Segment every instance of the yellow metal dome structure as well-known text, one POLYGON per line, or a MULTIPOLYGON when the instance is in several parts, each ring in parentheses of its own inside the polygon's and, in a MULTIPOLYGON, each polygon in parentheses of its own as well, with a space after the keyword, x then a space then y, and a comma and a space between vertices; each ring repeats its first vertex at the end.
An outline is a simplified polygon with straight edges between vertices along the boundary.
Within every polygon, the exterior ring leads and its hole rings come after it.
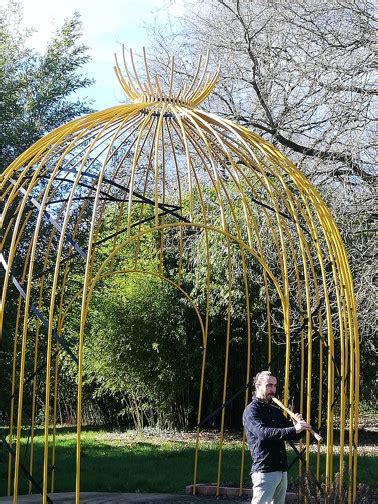
MULTIPOLYGON (((197 433, 194 463, 194 491, 198 482, 200 434, 207 379, 207 357, 217 348, 208 348, 212 306, 219 301, 220 289, 226 302, 224 333, 224 361, 223 392, 219 400, 219 461, 214 478, 220 487, 225 414, 235 391, 228 388, 229 362, 240 360, 240 375, 245 385, 240 398, 247 405, 251 396, 251 376, 268 367, 278 376, 283 402, 287 407, 295 395, 295 405, 324 437, 324 445, 315 445, 317 478, 323 471, 329 485, 338 471, 349 485, 349 501, 353 502, 356 492, 359 373, 358 332, 352 281, 345 250, 337 227, 323 199, 298 168, 269 143, 239 124, 197 108, 213 89, 218 75, 208 73, 208 58, 200 60, 192 81, 175 90, 173 58, 165 86, 160 78, 150 74, 144 52, 141 61, 145 71, 137 73, 131 50, 121 67, 117 62, 115 72, 130 102, 79 118, 50 132, 19 156, 1 175, 2 227, 1 250, 2 290, 2 359, 11 359, 12 375, 5 378, 11 385, 11 397, 2 396, 5 424, 1 440, 9 455, 7 492, 17 499, 20 471, 26 469, 34 492, 33 480, 39 480, 44 503, 48 502, 55 469, 60 467, 55 435, 59 365, 67 358, 77 363, 77 416, 76 503, 80 500, 80 452, 84 350, 86 343, 86 323, 92 295, 99 281, 112 275, 149 274, 171 284, 194 308, 201 330, 202 372, 199 380, 197 433), (202 278, 204 306, 198 307, 185 289, 185 278, 192 266, 185 259, 188 238, 196 239, 204 267, 194 273, 202 278), (233 329, 235 281, 243 293, 245 324, 243 334, 247 350, 242 358, 229 351, 233 329), (33 440, 37 399, 44 404, 44 455, 43 476, 33 469, 33 440), (264 320, 260 321, 263 338, 257 342, 251 311, 251 291, 256 285, 265 308, 264 320), (159 252, 153 267, 146 268, 140 258, 141 243, 151 234, 158 238, 159 252), (221 248, 226 281, 221 287, 212 281, 214 243, 221 248), (21 434, 25 415, 31 420, 30 460, 26 465, 21 452, 21 434), (77 313, 79 332, 74 344, 65 338, 66 316, 77 313), (126 248, 133 251, 134 260, 120 270, 117 258, 126 248), (32 394, 32 412, 23 410, 26 383, 32 394), (102 226, 110 210, 115 215, 113 232, 102 226), (340 449, 334 452, 334 421, 340 429, 340 449), (166 252, 168 246, 176 251, 176 261, 167 265, 166 252), (43 393, 37 397, 36 375, 43 377, 43 393), (32 362, 33 375, 27 375, 26 361, 32 362), (13 317, 14 325, 5 327, 6 317, 13 317), (76 284, 75 296, 65 287, 76 284), (320 469, 320 458, 325 457, 325 466, 320 469)), ((310 469, 311 437, 308 433, 303 448, 303 465, 310 469)), ((243 484, 245 443, 241 436, 240 463, 240 490, 243 484)))

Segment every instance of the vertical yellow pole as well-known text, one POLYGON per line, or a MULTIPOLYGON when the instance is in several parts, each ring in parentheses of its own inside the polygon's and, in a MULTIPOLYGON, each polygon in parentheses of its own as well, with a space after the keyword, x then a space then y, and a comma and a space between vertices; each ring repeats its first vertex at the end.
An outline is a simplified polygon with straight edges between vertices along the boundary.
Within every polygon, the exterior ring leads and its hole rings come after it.
POLYGON ((55 475, 56 453, 56 435, 57 413, 58 388, 59 366, 59 347, 57 343, 57 350, 55 362, 54 385, 54 391, 53 414, 53 422, 52 445, 52 455, 51 460, 52 467, 51 476, 51 493, 54 493, 55 487, 55 475))
MULTIPOLYGON (((231 325, 231 307, 232 303, 231 299, 232 293, 232 265, 231 261, 232 257, 232 253, 229 240, 227 237, 227 260, 228 294, 227 317, 226 340, 226 345, 224 369, 224 380, 223 387, 222 404, 224 405, 226 401, 227 385, 228 374, 229 352, 231 325)), ((225 407, 223 406, 221 416, 221 435, 218 458, 218 465, 217 482, 216 495, 219 496, 219 490, 221 478, 222 451, 224 434, 225 407)))
MULTIPOLYGON (((96 228, 96 212, 98 205, 101 190, 101 186, 108 160, 114 143, 124 123, 122 121, 108 145, 106 157, 98 175, 97 186, 93 204, 92 214, 88 240, 88 249, 86 257, 85 274, 84 278, 81 308, 80 325, 78 355, 77 402, 77 437, 76 460, 76 496, 75 498, 76 504, 80 504, 80 479, 81 459, 80 455, 81 441, 82 407, 83 362, 84 354, 84 334, 88 308, 89 300, 88 294, 92 277, 93 251, 93 240, 96 228)), ((129 208, 128 231, 128 238, 130 235, 130 228, 132 193, 133 187, 130 181, 129 208)), ((87 158, 90 154, 91 145, 88 146, 87 152, 82 161, 81 168, 83 170, 87 158)), ((92 143, 95 143, 97 139, 101 136, 102 131, 106 131, 107 124, 105 123, 102 130, 97 135, 92 143)), ((72 201, 73 192, 71 192, 70 199, 72 201)))
MULTIPOLYGON (((16 375, 17 355, 18 337, 20 316, 22 301, 21 296, 19 296, 17 311, 17 315, 14 335, 13 346, 12 373, 11 398, 10 406, 9 435, 9 446, 12 447, 13 439, 14 415, 14 408, 16 385, 16 375)), ((12 456, 10 453, 8 456, 8 467, 7 490, 7 495, 10 496, 11 489, 12 473, 12 456)))
MULTIPOLYGON (((322 319, 319 313, 319 324, 318 322, 319 328, 319 376, 318 399, 318 406, 317 427, 319 431, 322 424, 322 411, 323 389, 323 346, 324 348, 323 340, 323 336, 321 332, 322 323, 322 319)), ((317 480, 320 481, 320 443, 318 443, 317 450, 316 475, 317 480)))

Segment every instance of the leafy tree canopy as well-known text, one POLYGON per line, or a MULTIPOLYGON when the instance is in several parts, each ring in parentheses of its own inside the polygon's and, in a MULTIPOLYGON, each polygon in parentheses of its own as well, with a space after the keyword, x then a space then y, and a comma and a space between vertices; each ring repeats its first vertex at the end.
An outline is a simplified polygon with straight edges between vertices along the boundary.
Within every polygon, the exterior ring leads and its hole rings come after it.
POLYGON ((52 36, 43 55, 29 47, 27 43, 32 31, 22 27, 22 4, 17 0, 10 0, 6 8, 0 8, 0 171, 4 170, 11 161, 47 132, 81 115, 91 111, 89 101, 75 97, 75 92, 90 85, 94 82, 80 71, 85 63, 89 62, 88 48, 80 42, 82 31, 82 23, 78 13, 74 13, 72 17, 65 20, 62 26, 52 36))

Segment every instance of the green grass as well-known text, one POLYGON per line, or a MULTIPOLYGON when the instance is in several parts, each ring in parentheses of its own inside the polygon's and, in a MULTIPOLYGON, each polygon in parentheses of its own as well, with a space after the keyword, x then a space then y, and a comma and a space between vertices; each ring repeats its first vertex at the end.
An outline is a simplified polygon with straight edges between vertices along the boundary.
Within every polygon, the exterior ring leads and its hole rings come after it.
MULTIPOLYGON (((154 437, 137 438, 122 433, 87 430, 82 433, 81 465, 81 491, 145 492, 183 493, 186 485, 193 483, 194 441, 164 441, 154 437)), ((60 429, 57 438, 55 492, 74 491, 75 481, 76 433, 68 429, 60 429)), ((217 482, 218 446, 215 442, 201 441, 200 446, 197 482, 217 482)), ((241 452, 239 443, 225 443, 223 450, 221 481, 225 484, 239 484, 241 452)), ((359 459, 359 481, 368 485, 372 488, 377 488, 378 457, 364 456, 359 459)), ((42 477, 43 436, 38 434, 35 440, 35 457, 34 476, 39 482, 42 477)), ((3 448, 0 452, 0 495, 6 495, 6 455, 3 448)), ((250 485, 249 471, 250 465, 250 457, 247 451, 244 478, 246 486, 250 485)), ((19 494, 27 493, 27 481, 24 476, 20 476, 19 494)), ((289 477, 294 480, 297 476, 297 466, 290 472, 289 477)), ((28 456, 24 459, 24 445, 21 459, 28 466, 28 456)), ((315 455, 311 455, 311 462, 315 462, 315 455)), ((337 471, 337 459, 335 455, 335 470, 337 471)), ((289 460, 294 455, 289 452, 289 460)))

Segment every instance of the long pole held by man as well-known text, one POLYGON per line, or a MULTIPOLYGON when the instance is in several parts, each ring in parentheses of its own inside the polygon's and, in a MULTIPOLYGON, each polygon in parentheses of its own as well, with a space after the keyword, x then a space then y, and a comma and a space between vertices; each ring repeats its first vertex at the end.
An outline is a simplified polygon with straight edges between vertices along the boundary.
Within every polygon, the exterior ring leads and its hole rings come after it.
POLYGON ((245 409, 243 415, 243 423, 249 448, 252 456, 252 465, 251 472, 253 488, 253 496, 251 504, 284 504, 287 487, 287 471, 288 467, 285 446, 285 440, 297 439, 307 430, 312 431, 311 427, 299 414, 294 424, 286 418, 280 409, 275 406, 272 400, 276 392, 277 380, 270 371, 262 371, 254 378, 255 394, 251 401, 245 409))

